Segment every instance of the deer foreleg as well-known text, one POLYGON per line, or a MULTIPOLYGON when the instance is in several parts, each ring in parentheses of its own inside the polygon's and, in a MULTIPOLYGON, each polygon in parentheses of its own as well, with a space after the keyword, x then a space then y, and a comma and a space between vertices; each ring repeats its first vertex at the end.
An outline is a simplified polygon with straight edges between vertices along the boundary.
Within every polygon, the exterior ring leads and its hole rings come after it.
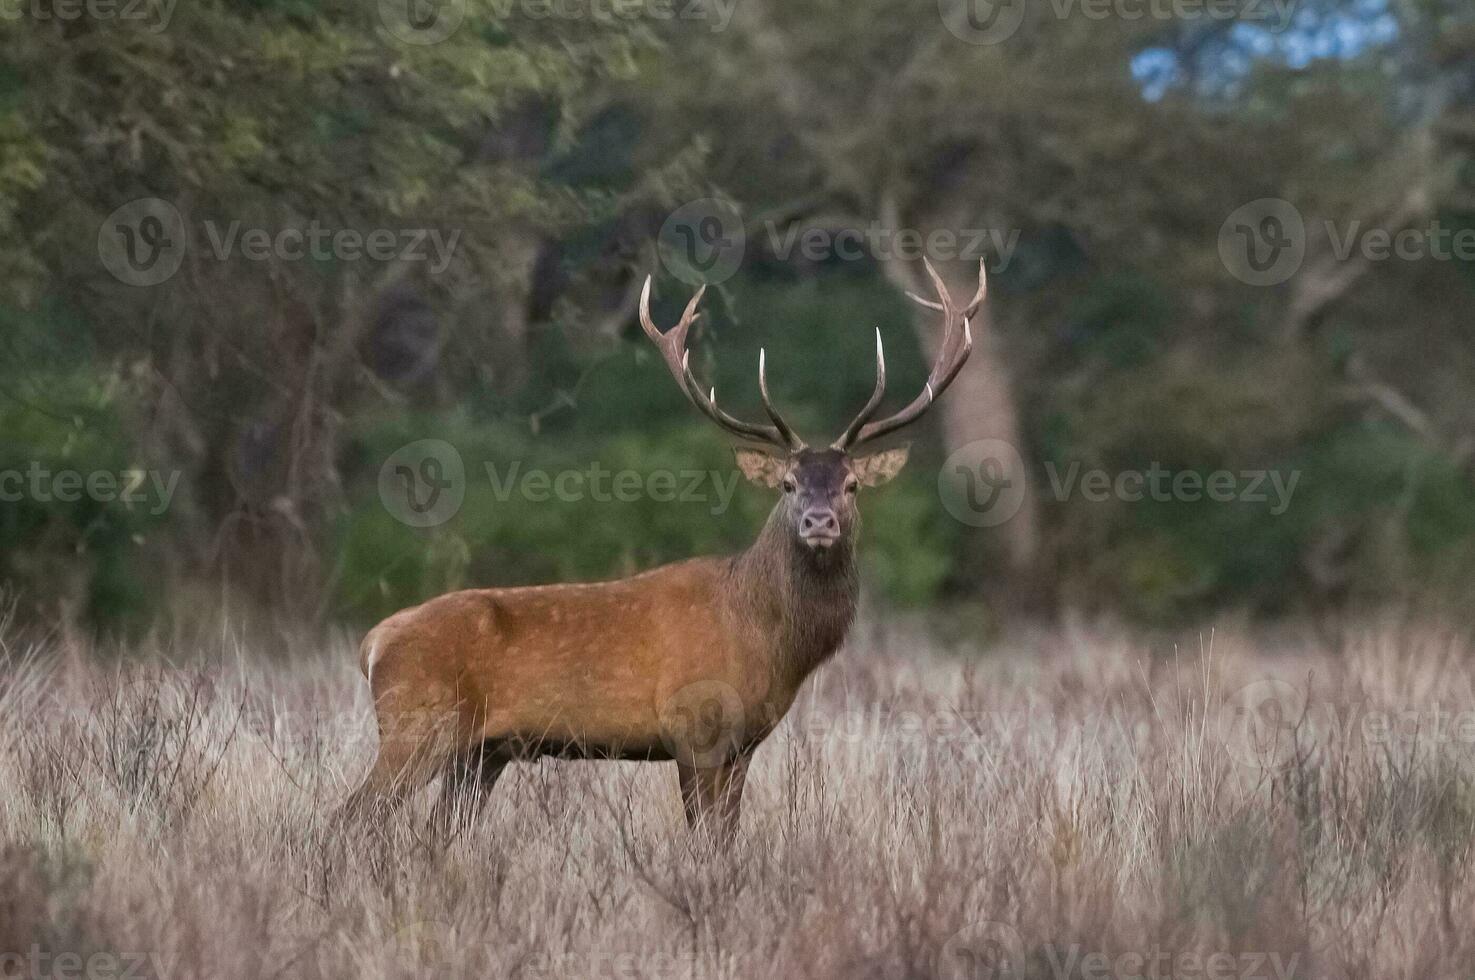
POLYGON ((682 798, 688 824, 693 829, 701 829, 724 844, 733 839, 739 823, 741 800, 749 759, 748 755, 740 755, 728 762, 720 765, 702 768, 678 762, 678 773, 682 798))

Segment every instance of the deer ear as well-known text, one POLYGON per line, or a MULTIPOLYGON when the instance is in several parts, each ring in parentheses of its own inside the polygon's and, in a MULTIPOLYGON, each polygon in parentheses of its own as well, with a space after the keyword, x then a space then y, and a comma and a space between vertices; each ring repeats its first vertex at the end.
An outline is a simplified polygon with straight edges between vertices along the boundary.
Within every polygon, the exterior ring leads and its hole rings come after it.
POLYGON ((787 461, 763 451, 749 448, 739 447, 734 449, 738 466, 746 479, 753 484, 773 488, 778 487, 783 477, 787 461))
POLYGON ((909 443, 898 447, 853 459, 851 463, 852 471, 861 484, 868 487, 878 486, 887 483, 897 475, 906 463, 909 455, 909 443))

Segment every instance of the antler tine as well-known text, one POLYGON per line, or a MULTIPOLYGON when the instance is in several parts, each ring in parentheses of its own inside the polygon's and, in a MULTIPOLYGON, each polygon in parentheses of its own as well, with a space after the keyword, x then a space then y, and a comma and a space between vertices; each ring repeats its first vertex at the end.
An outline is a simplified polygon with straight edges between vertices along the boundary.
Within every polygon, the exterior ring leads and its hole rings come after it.
MULTIPOLYGON (((978 290, 963 311, 964 320, 970 320, 974 317, 984 301, 986 294, 986 275, 981 258, 980 263, 980 281, 978 290)), ((925 307, 939 311, 943 310, 943 304, 927 299, 907 290, 906 295, 912 300, 925 307)), ((929 263, 924 256, 924 262, 929 272, 933 274, 935 285, 936 281, 935 275, 929 263)))
POLYGON ((944 316, 944 335, 937 358, 929 374, 923 390, 911 403, 894 415, 861 426, 844 448, 856 446, 898 430, 924 414, 953 381, 968 359, 972 349, 971 320, 981 306, 986 296, 986 269, 981 259, 979 265, 979 289, 960 315, 940 276, 924 257, 924 266, 938 294, 938 303, 907 294, 923 306, 941 311, 944 316), (953 339, 958 333, 956 320, 962 320, 961 340, 955 343, 953 339))
POLYGON ((760 348, 759 363, 759 384, 761 400, 764 410, 787 445, 794 448, 800 448, 804 445, 802 441, 786 423, 771 401, 766 380, 766 352, 764 348, 760 348))
POLYGON ((705 285, 699 288, 689 302, 679 322, 664 334, 651 319, 649 304, 652 279, 648 275, 641 292, 639 307, 639 316, 642 327, 648 338, 656 345, 673 376, 685 392, 681 368, 685 351, 686 337, 690 327, 699 317, 697 306, 705 291, 705 285))
POLYGON ((987 292, 987 278, 984 260, 980 258, 979 285, 975 294, 964 309, 963 314, 965 324, 976 316, 986 298, 987 292))
POLYGON ((880 331, 876 328, 876 382, 871 396, 860 412, 847 427, 840 437, 832 444, 832 448, 844 451, 850 446, 859 431, 877 410, 884 397, 886 382, 886 371, 882 341, 880 331))
POLYGON ((927 381, 928 390, 935 392, 939 378, 938 373, 948 359, 956 329, 956 310, 950 294, 940 276, 925 255, 923 261, 924 268, 939 298, 939 302, 924 304, 931 308, 939 309, 943 313, 944 325, 944 335, 939 348, 938 358, 930 370, 927 381))
POLYGON ((792 443, 777 427, 745 422, 727 413, 716 405, 715 387, 704 390, 689 367, 689 354, 684 353, 682 367, 684 386, 690 399, 704 414, 721 427, 741 437, 769 443, 790 450, 802 448, 802 444, 795 439, 792 443))
MULTIPOLYGON (((686 340, 690 325, 699 318, 697 307, 706 287, 699 288, 688 304, 679 322, 663 334, 650 317, 649 303, 652 277, 647 276, 640 298, 639 316, 643 330, 660 352, 668 370, 691 402, 710 419, 724 429, 743 438, 769 443, 779 447, 792 450, 803 446, 771 407, 765 389, 764 404, 777 425, 769 426, 741 421, 716 407, 714 387, 710 395, 703 390, 690 369, 686 340)), ((760 387, 765 387, 760 363, 760 387)))

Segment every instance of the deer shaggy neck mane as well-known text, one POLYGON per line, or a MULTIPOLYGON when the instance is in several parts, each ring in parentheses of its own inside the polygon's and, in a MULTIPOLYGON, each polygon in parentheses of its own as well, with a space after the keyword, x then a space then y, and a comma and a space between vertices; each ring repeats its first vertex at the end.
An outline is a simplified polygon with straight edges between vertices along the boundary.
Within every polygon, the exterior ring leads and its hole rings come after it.
POLYGON ((787 519, 783 502, 776 506, 752 546, 731 560, 730 573, 733 581, 732 600, 742 619, 756 629, 778 624, 782 639, 778 655, 780 666, 802 678, 830 657, 841 645, 854 618, 858 599, 858 577, 855 560, 855 532, 825 549, 809 548, 796 539, 787 519))

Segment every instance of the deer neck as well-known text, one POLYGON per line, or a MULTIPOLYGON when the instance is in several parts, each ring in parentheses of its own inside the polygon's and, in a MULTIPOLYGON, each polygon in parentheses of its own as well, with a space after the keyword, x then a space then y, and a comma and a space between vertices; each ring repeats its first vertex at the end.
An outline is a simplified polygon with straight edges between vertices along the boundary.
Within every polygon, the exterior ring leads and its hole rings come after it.
POLYGON ((773 511, 754 544, 734 560, 736 583, 733 599, 743 605, 747 618, 770 635, 771 645, 779 661, 779 673, 797 684, 836 651, 844 639, 855 614, 858 593, 854 534, 823 550, 811 549, 796 541, 780 506, 773 511))

